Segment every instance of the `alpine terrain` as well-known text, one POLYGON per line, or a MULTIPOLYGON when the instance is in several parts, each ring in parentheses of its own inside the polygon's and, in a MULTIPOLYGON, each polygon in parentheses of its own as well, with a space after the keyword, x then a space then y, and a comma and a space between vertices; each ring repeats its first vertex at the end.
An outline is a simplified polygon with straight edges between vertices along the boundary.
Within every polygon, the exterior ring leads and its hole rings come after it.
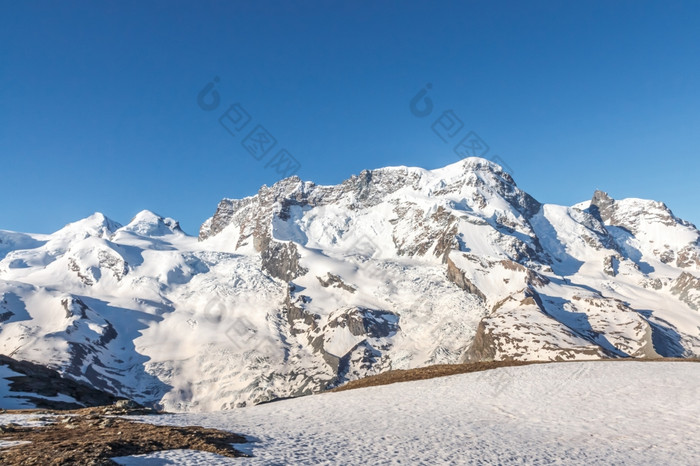
POLYGON ((440 169, 394 167, 365 171, 335 186, 321 186, 292 177, 262 188, 252 197, 222 200, 195 238, 184 233, 176 221, 144 210, 124 227, 98 213, 46 235, 0 231, 0 354, 0 396, 12 397, 18 405, 35 406, 38 398, 81 404, 69 394, 35 394, 12 388, 13 360, 37 364, 89 388, 171 411, 214 411, 316 392, 383 371, 436 364, 486 360, 574 360, 612 358, 700 357, 700 231, 693 225, 676 217, 663 203, 638 199, 616 200, 598 190, 590 200, 570 207, 541 203, 522 190, 501 167, 484 159, 470 158, 440 169))

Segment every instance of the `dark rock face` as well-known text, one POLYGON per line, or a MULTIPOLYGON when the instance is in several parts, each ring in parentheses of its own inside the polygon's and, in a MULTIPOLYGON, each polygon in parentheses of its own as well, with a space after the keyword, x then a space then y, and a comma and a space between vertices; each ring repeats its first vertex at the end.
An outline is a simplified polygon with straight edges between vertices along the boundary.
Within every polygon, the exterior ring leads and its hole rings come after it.
POLYGON ((214 215, 209 223, 202 226, 200 230, 199 237, 200 240, 204 240, 221 232, 224 228, 230 224, 234 217, 234 214, 242 208, 254 203, 251 198, 241 199, 242 200, 224 199, 220 201, 214 214, 214 215))
POLYGON ((289 242, 285 243, 274 241, 270 241, 265 243, 261 252, 262 266, 263 270, 271 276, 287 282, 291 281, 297 277, 306 273, 306 269, 300 266, 299 262, 300 256, 294 243, 289 242))
POLYGON ((463 358, 465 362, 476 361, 494 361, 496 354, 496 342, 492 334, 487 328, 486 322, 483 319, 479 324, 473 341, 463 358))
POLYGON ((308 343, 315 353, 319 354, 335 375, 333 379, 326 382, 332 386, 340 382, 351 371, 372 366, 384 356, 379 349, 388 349, 384 347, 374 347, 376 339, 394 336, 400 330, 399 323, 399 316, 388 311, 360 308, 350 308, 337 311, 331 314, 325 324, 320 325, 321 317, 312 315, 289 298, 286 303, 288 321, 290 325, 292 334, 301 337, 305 336, 308 343), (333 354, 326 348, 326 343, 331 334, 341 329, 347 329, 351 335, 358 337, 358 343, 341 354, 333 354))
POLYGON ((480 321, 473 343, 463 357, 464 361, 527 359, 542 358, 556 360, 627 357, 656 358, 669 355, 667 351, 674 339, 666 334, 667 330, 652 323, 622 301, 593 294, 575 295, 566 306, 529 287, 497 303, 489 314, 480 321), (586 308, 597 310, 601 314, 594 320, 589 320, 585 312, 586 308), (615 323, 620 326, 618 331, 603 335, 600 331, 615 323), (628 320, 619 325, 619 314, 624 314, 628 320))
POLYGON ((335 315, 327 324, 329 328, 347 327, 351 334, 357 336, 365 336, 373 338, 378 338, 390 336, 398 331, 399 327, 398 325, 399 317, 394 313, 387 311, 358 308, 354 308, 335 315))
POLYGON ((10 378, 10 391, 36 394, 36 396, 27 395, 22 397, 39 408, 48 409, 74 409, 85 407, 109 405, 117 401, 117 397, 111 394, 79 382, 74 381, 61 375, 56 371, 40 365, 25 361, 19 361, 4 355, 0 355, 0 365, 6 365, 13 371, 23 375, 10 378), (46 400, 41 397, 54 397, 58 395, 66 395, 75 399, 77 403, 46 400))
POLYGON ((614 205, 615 201, 605 192, 598 190, 596 190, 591 201, 589 211, 595 218, 604 223, 610 220, 614 214, 614 205))
POLYGON ((345 283, 342 278, 337 275, 333 274, 329 272, 325 279, 321 277, 317 277, 321 285, 325 288, 332 286, 333 287, 342 289, 351 293, 356 293, 357 289, 345 283))
POLYGON ((485 295, 465 276, 464 272, 457 267, 451 259, 447 258, 447 278, 452 282, 462 289, 476 296, 485 301, 486 299, 485 295))
POLYGON ((550 283, 549 279, 543 275, 529 268, 526 273, 526 283, 528 287, 542 287, 550 283))
POLYGON ((337 371, 338 377, 333 386, 337 386, 346 381, 359 378, 368 373, 378 373, 382 365, 382 353, 373 347, 366 341, 362 341, 356 345, 346 354, 340 358, 337 371))
POLYGON ((610 255, 605 257, 604 262, 604 272, 611 277, 615 277, 618 273, 619 259, 616 255, 610 255))
POLYGON ((597 190, 594 194, 588 211, 595 218, 607 225, 616 226, 624 229, 635 235, 639 232, 642 213, 646 222, 653 222, 662 224, 667 226, 684 225, 690 225, 689 223, 675 217, 664 203, 652 201, 638 201, 639 203, 634 210, 622 208, 619 202, 611 198, 607 193, 597 190))
POLYGON ((302 295, 298 297, 296 302, 292 297, 291 294, 294 289, 294 285, 288 285, 287 293, 284 304, 284 308, 286 312, 287 323, 289 324, 292 335, 296 335, 304 331, 295 328, 296 323, 300 323, 304 326, 306 326, 312 330, 316 330, 317 326, 316 321, 321 316, 314 316, 302 307, 307 298, 302 295))
POLYGON ((83 319, 87 319, 86 311, 88 310, 88 306, 81 300, 74 297, 64 298, 61 300, 61 304, 64 309, 66 313, 65 317, 68 318, 75 316, 83 319))
POLYGON ((6 294, 2 294, 0 297, 1 298, 0 303, 0 324, 9 320, 16 314, 8 308, 9 303, 7 302, 8 298, 6 294))

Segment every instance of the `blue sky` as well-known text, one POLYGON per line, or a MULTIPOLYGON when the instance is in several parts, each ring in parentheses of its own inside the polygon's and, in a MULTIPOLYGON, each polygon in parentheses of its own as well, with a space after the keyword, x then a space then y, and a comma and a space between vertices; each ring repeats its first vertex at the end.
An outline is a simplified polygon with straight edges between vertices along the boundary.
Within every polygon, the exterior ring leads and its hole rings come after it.
POLYGON ((543 202, 571 204, 590 198, 595 189, 607 190, 614 198, 641 197, 665 201, 677 215, 699 224, 698 191, 700 168, 700 2, 595 1, 587 2, 412 2, 408 1, 350 2, 141 2, 20 2, 0 1, 0 229, 48 233, 98 210, 122 224, 143 208, 178 219, 186 231, 194 235, 222 197, 244 197, 280 179, 285 166, 274 163, 292 158, 299 163, 298 176, 322 184, 335 184, 366 168, 400 165, 436 168, 459 160, 452 139, 445 144, 430 127, 448 109, 463 122, 463 135, 473 130, 489 147, 486 159, 497 155, 507 164, 519 186, 543 202), (242 140, 259 125, 277 142, 267 153, 244 148, 242 140), (429 82, 434 111, 421 119, 410 112, 409 101, 429 82), (198 93, 216 77, 219 106, 212 110, 199 108, 198 93), (218 121, 227 114, 230 133, 218 121))

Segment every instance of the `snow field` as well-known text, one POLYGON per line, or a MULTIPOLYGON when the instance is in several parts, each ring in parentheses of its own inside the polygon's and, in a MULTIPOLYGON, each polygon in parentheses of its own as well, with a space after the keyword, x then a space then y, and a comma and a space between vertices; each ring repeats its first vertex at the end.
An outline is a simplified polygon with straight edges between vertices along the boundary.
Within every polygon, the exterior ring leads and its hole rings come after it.
POLYGON ((139 458, 119 459, 120 464, 196 464, 272 465, 295 464, 581 464, 697 464, 700 459, 700 433, 699 364, 679 362, 626 362, 580 362, 504 368, 487 371, 300 398, 226 412, 202 414, 183 414, 138 418, 150 422, 180 425, 200 425, 234 431, 255 439, 247 449, 256 457, 231 460, 189 451, 164 452, 139 458))

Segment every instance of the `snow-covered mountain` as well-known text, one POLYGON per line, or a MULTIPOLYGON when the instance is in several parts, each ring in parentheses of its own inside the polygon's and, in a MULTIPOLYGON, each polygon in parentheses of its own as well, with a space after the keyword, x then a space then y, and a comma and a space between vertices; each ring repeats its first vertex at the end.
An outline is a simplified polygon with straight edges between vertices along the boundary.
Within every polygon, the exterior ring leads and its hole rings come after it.
POLYGON ((225 409, 277 398, 306 394, 384 370, 483 359, 584 359, 614 357, 700 356, 700 233, 694 225, 675 217, 663 203, 636 199, 614 200, 599 190, 586 202, 570 207, 540 203, 523 191, 496 163, 472 157, 438 170, 396 167, 365 171, 336 186, 318 186, 292 176, 241 200, 224 199, 195 238, 183 233, 176 221, 143 211, 124 227, 97 213, 47 236, 0 231, 0 353, 47 366, 106 391, 176 411, 225 409))

